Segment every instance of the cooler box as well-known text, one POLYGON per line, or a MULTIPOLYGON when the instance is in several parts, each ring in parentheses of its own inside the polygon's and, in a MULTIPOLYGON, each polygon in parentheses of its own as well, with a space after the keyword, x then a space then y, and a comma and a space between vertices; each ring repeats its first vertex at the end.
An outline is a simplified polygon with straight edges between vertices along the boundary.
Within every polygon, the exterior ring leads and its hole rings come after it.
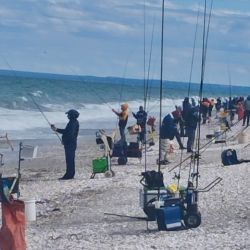
POLYGON ((99 158, 95 159, 92 161, 93 173, 103 173, 107 171, 108 169, 108 158, 106 157, 102 157, 104 158, 99 158))
POLYGON ((182 217, 182 211, 180 201, 179 199, 168 199, 167 201, 166 199, 164 206, 157 209, 156 210, 156 214, 158 229, 161 231, 171 230, 178 229, 182 227, 182 221, 181 223, 182 217))

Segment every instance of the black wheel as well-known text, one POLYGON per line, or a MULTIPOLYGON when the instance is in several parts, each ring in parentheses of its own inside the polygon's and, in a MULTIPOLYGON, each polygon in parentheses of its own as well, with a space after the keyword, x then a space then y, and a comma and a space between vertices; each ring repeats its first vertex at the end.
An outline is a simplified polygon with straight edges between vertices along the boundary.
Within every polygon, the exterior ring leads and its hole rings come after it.
POLYGON ((184 217, 184 221, 185 225, 189 228, 197 228, 201 223, 201 216, 200 212, 196 212, 198 213, 187 213, 184 217))
POLYGON ((127 157, 119 157, 118 160, 118 165, 126 165, 127 161, 127 157))

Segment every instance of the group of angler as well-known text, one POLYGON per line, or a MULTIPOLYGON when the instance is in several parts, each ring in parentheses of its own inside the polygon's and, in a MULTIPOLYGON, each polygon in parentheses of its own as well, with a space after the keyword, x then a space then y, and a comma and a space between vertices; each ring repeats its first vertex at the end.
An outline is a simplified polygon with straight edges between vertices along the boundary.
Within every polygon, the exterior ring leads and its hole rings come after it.
MULTIPOLYGON (((164 117, 162 123, 160 132, 161 144, 161 164, 169 164, 168 154, 171 142, 175 137, 179 145, 180 149, 187 149, 187 153, 192 153, 195 138, 195 134, 197 126, 199 119, 199 106, 197 106, 195 101, 192 97, 190 102, 188 97, 186 97, 183 102, 182 106, 175 106, 176 110, 164 117), (180 137, 187 137, 187 145, 188 146, 184 147, 180 137)), ((250 108, 250 95, 245 99, 242 97, 236 97, 227 99, 223 99, 219 96, 216 101, 213 99, 203 98, 200 104, 201 124, 208 124, 211 122, 212 112, 215 107, 216 113, 215 118, 220 119, 220 123, 224 123, 226 129, 230 129, 231 124, 232 125, 235 118, 236 113, 238 117, 238 121, 243 120, 242 126, 249 126, 250 108)))
MULTIPOLYGON (((197 106, 195 101, 192 97, 190 102, 188 97, 186 97, 181 106, 175 106, 175 110, 171 114, 167 114, 163 119, 160 129, 161 155, 160 161, 164 164, 169 164, 168 156, 169 146, 174 138, 176 138, 181 150, 187 149, 187 153, 192 153, 197 125, 199 120, 199 106, 197 106), (187 137, 187 144, 184 148, 181 137, 187 137)), ((221 117, 229 128, 229 123, 227 119, 228 116, 232 125, 236 113, 238 116, 238 121, 243 120, 242 126, 249 126, 250 110, 250 95, 245 99, 242 97, 236 97, 222 100, 219 96, 216 101, 213 99, 203 98, 200 104, 200 109, 202 121, 202 124, 210 123, 212 112, 215 106, 216 112, 216 118, 218 118, 218 114, 221 113, 221 117)), ((79 130, 79 123, 77 119, 79 115, 77 111, 72 109, 67 112, 66 111, 69 121, 65 129, 56 128, 53 124, 50 128, 54 131, 62 134, 62 141, 65 150, 66 168, 66 174, 60 179, 65 180, 74 178, 75 172, 75 153, 77 145, 77 138, 79 130)), ((132 113, 137 122, 140 127, 139 140, 142 144, 146 142, 146 135, 147 113, 141 105, 137 113, 132 113)), ((112 111, 119 117, 119 129, 121 140, 121 142, 126 142, 125 130, 128 119, 128 104, 122 104, 120 113, 112 108, 112 111)))

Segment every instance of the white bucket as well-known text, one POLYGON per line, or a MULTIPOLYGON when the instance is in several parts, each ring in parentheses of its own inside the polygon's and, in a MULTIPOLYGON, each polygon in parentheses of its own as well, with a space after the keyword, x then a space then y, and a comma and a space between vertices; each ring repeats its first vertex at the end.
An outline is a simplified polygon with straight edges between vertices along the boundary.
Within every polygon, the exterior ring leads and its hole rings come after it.
POLYGON ((29 199, 25 199, 23 200, 25 205, 25 217, 26 221, 36 221, 36 203, 35 205, 36 200, 33 198, 29 199))
POLYGON ((248 142, 248 136, 245 132, 241 132, 238 137, 238 142, 239 144, 243 144, 248 142))

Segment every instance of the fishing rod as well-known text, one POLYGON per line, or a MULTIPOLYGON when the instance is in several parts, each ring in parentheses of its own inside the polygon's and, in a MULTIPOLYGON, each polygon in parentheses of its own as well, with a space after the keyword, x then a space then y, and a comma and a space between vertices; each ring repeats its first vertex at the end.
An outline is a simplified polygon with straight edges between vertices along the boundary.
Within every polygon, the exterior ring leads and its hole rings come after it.
MULTIPOLYGON (((51 128, 51 126, 52 125, 44 113, 41 108, 38 104, 34 99, 31 93, 28 93, 28 94, 30 97, 32 101, 35 105, 39 111, 42 115, 43 117, 46 121, 51 128)), ((62 140, 61 138, 55 130, 54 132, 62 144, 62 140)))
MULTIPOLYGON (((145 42, 145 20, 146 22, 145 15, 145 0, 144 3, 144 109, 146 112, 147 108, 147 101, 149 98, 149 91, 148 93, 149 87, 149 79, 151 64, 152 52, 153 42, 155 23, 155 16, 154 18, 152 32, 151 37, 150 50, 148 66, 147 75, 147 81, 146 78, 146 60, 145 56, 146 52, 145 47, 146 47, 145 42)), ((147 169, 147 153, 146 146, 145 147, 145 152, 144 157, 145 155, 144 170, 146 173, 147 169)), ((147 133, 146 124, 145 127, 145 143, 147 140, 147 133)), ((149 100, 148 103, 149 105, 149 100)), ((146 145, 146 143, 144 144, 146 145)))
POLYGON ((148 99, 150 93, 149 92, 149 79, 151 67, 152 56, 153 40, 154 36, 155 22, 155 16, 154 18, 152 32, 151 37, 150 52, 149 57, 149 61, 147 73, 147 79, 145 87, 144 85, 145 91, 144 98, 145 102, 144 100, 144 107, 145 105, 144 109, 146 110, 147 103, 147 99, 148 99))
MULTIPOLYGON (((193 69, 194 62, 195 50, 197 37, 198 29, 198 25, 200 13, 200 5, 199 5, 197 13, 195 32, 194 36, 194 40, 192 52, 192 56, 190 70, 189 80, 188 87, 188 94, 187 96, 189 99, 190 95, 191 84, 193 69)), ((183 158, 183 151, 181 151, 180 161, 179 172, 177 176, 176 176, 178 180, 178 189, 179 187, 180 179, 181 169, 181 165, 183 158)), ((183 129, 185 134, 185 129, 183 124, 183 129)), ((182 143, 184 143, 184 139, 183 137, 182 143)))
MULTIPOLYGON (((189 159, 193 157, 200 157, 201 154, 205 152, 208 147, 209 147, 211 143, 215 141, 215 139, 225 134, 228 131, 224 130, 226 131, 223 131, 220 135, 216 136, 209 141, 207 143, 200 147, 200 150, 204 149, 198 156, 197 152, 195 156, 191 155, 190 155, 187 157, 181 162, 169 170, 168 172, 171 172, 185 162, 189 159)), ((232 125, 232 127, 238 124, 241 121, 238 121, 232 125)), ((230 138, 234 136, 234 135, 230 137, 228 138, 230 138)))
MULTIPOLYGON (((162 147, 161 142, 162 142, 160 134, 162 118, 162 104, 163 90, 162 92, 163 86, 163 58, 164 40, 164 19, 165 11, 164 13, 165 7, 165 2, 166 1, 162 0, 162 14, 161 31, 161 61, 160 78, 160 103, 159 120, 159 153, 158 168, 158 172, 160 172, 161 168, 161 161, 162 155, 161 149, 162 147)), ((158 189, 158 198, 160 195, 160 189, 158 189)))
MULTIPOLYGON (((114 108, 108 103, 107 102, 100 94, 99 94, 93 89, 89 87, 89 88, 98 98, 112 110, 114 108)), ((73 73, 79 80, 81 83, 85 83, 81 77, 81 76, 76 73, 71 67, 70 69, 73 73)), ((87 90, 87 88, 84 89, 87 90)))
POLYGON ((188 94, 188 98, 190 94, 191 83, 193 68, 194 61, 195 51, 197 36, 198 28, 198 24, 200 12, 200 7, 199 5, 197 16, 196 27, 195 31, 195 35, 193 47, 192 53, 191 66, 189 79, 188 94))
MULTIPOLYGON (((199 93, 199 97, 200 101, 199 100, 198 124, 197 137, 196 144, 197 150, 191 159, 191 162, 193 159, 193 171, 189 177, 189 181, 192 176, 192 180, 194 180, 195 178, 196 184, 196 189, 198 186, 199 177, 200 153, 200 148, 201 128, 201 103, 203 96, 204 77, 205 73, 206 57, 208 42, 209 29, 210 25, 211 16, 213 0, 211 2, 208 24, 206 24, 207 14, 207 0, 205 0, 204 2, 204 6, 203 27, 202 48, 202 52, 201 73, 201 77, 199 93)), ((190 168, 192 167, 191 165, 190 168)))
MULTIPOLYGON (((35 101, 32 95, 31 94, 32 93, 28 93, 28 95, 30 95, 31 99, 42 115, 49 125, 50 127, 51 125, 51 124, 43 112, 40 107, 35 101)), ((17 74, 16 76, 15 71, 13 68, 7 60, 6 58, 1 55, 5 62, 11 70, 11 71, 16 78, 17 78, 17 74)), ((57 136, 61 143, 62 143, 62 139, 60 137, 56 132, 55 130, 54 132, 57 136)))

